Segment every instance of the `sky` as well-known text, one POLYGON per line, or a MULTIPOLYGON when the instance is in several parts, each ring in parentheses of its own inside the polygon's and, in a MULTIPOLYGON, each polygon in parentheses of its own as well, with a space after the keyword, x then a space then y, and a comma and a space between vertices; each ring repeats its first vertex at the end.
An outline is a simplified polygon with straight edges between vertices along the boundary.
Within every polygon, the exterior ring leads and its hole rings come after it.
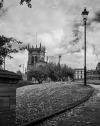
MULTIPOLYGON (((84 9, 85 6, 89 12, 88 18, 87 21, 87 68, 90 69, 95 69, 96 66, 99 61, 100 63, 100 0, 76 0, 78 1, 72 0, 31 0, 32 8, 28 8, 26 4, 21 5, 19 4, 20 0, 4 0, 4 5, 3 7, 0 11, 0 34, 9 37, 13 37, 18 40, 22 41, 24 43, 20 46, 24 46, 28 44, 35 46, 36 46, 36 38, 38 47, 41 41, 42 45, 46 47, 46 56, 49 56, 49 61, 56 62, 57 64, 58 60, 58 56, 61 55, 61 64, 65 64, 73 68, 83 68, 84 64, 84 31, 82 15, 81 14, 84 9)), ((16 72, 18 70, 19 70, 23 71, 23 67, 19 68, 19 65, 22 64, 22 66, 27 67, 28 55, 28 54, 27 50, 20 52, 16 54, 12 54, 14 58, 10 60, 10 59, 6 58, 6 69, 16 72)))

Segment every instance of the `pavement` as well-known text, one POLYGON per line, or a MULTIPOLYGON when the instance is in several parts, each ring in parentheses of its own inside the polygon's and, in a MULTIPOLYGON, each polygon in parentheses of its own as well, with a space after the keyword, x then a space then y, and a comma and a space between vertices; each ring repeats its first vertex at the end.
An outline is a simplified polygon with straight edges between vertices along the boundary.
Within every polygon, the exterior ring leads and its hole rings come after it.
POLYGON ((44 124, 40 126, 100 126, 100 85, 90 85, 96 89, 94 92, 93 96, 86 102, 75 108, 64 113, 59 115, 56 117, 54 117, 54 118, 43 123, 44 124))
POLYGON ((94 97, 91 97, 89 101, 85 103, 78 108, 75 109, 80 109, 78 113, 76 112, 78 111, 74 111, 72 116, 68 119, 64 121, 60 121, 58 124, 58 126, 100 126, 100 85, 90 85, 96 89, 96 90, 93 96, 94 97))

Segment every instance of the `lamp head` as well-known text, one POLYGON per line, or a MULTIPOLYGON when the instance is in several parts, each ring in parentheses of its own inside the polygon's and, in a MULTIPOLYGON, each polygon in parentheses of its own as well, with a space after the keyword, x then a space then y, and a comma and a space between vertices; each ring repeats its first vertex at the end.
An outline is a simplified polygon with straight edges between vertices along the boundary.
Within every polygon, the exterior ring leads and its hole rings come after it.
POLYGON ((83 13, 82 11, 83 20, 86 21, 87 19, 87 17, 89 13, 90 12, 86 10, 86 9, 85 7, 83 13))

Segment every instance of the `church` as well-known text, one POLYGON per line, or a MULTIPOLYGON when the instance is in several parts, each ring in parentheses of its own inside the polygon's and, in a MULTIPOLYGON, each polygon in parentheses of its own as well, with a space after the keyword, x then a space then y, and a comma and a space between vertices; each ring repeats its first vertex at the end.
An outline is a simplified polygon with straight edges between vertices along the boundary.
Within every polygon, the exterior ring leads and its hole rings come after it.
POLYGON ((47 62, 45 60, 45 50, 46 50, 44 46, 41 45, 41 42, 38 48, 36 44, 36 47, 28 45, 27 47, 28 53, 28 58, 27 69, 27 73, 31 70, 40 66, 43 66, 47 64, 47 62))

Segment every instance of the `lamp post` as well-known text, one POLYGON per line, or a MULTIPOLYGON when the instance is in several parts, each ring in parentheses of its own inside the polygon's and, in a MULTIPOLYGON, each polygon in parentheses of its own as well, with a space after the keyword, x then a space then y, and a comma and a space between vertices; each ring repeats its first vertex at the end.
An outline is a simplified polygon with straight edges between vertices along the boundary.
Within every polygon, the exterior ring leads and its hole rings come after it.
POLYGON ((87 17, 89 13, 90 12, 85 9, 87 8, 84 8, 84 11, 82 13, 84 25, 84 85, 85 87, 87 82, 86 81, 86 27, 87 17))

